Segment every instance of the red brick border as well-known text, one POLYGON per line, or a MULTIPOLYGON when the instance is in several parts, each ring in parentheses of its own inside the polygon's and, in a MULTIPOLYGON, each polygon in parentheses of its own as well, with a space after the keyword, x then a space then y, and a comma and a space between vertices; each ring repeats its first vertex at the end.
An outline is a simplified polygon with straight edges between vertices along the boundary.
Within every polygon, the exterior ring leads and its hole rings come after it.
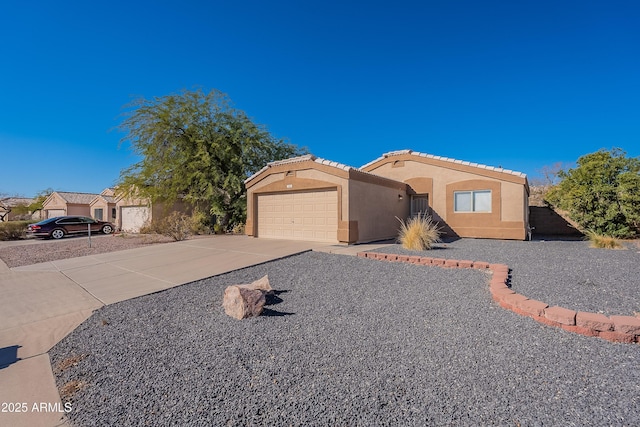
POLYGON ((544 302, 530 299, 525 296, 516 293, 508 286, 510 269, 506 264, 491 264, 486 262, 435 258, 366 252, 358 252, 357 257, 398 262, 405 262, 420 265, 437 266, 445 268, 470 268, 492 272, 492 277, 489 283, 489 288, 493 299, 503 307, 521 315, 526 316, 546 325, 558 327, 571 332, 592 337, 598 337, 609 341, 623 343, 640 343, 640 318, 631 316, 612 316, 608 317, 602 314, 585 312, 579 312, 556 306, 550 307, 544 302))

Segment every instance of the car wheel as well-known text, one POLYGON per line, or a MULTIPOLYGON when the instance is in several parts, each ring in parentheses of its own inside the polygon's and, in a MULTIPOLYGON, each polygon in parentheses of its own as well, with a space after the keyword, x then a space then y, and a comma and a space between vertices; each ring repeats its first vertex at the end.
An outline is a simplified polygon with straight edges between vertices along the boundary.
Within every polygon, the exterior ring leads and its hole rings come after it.
POLYGON ((104 225, 102 228, 102 233, 107 234, 111 234, 113 231, 113 227, 109 225, 104 225))
POLYGON ((55 239, 61 239, 65 234, 64 230, 60 229, 54 229, 51 233, 51 237, 55 239))

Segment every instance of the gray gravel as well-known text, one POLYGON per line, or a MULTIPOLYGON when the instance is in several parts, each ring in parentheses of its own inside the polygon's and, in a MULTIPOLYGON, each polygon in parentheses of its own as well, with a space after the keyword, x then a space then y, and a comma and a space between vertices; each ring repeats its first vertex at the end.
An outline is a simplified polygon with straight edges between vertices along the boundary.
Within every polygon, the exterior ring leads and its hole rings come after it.
POLYGON ((512 270, 512 289, 532 299, 543 301, 552 306, 556 305, 575 310, 614 315, 633 315, 640 310, 640 248, 633 244, 627 244, 625 250, 592 249, 587 241, 506 241, 482 239, 460 239, 449 243, 438 244, 434 250, 419 252, 408 251, 397 245, 386 247, 377 251, 382 252, 418 255, 431 257, 464 260, 474 260, 508 264, 512 270))
POLYGON ((25 240, 0 242, 0 259, 6 263, 10 268, 39 263, 71 258, 98 254, 134 248, 153 244, 173 242, 171 238, 157 234, 141 235, 136 234, 126 235, 121 234, 113 235, 94 234, 91 238, 91 248, 89 242, 88 236, 68 236, 60 240, 51 239, 47 240, 43 239, 31 238, 25 240))
POLYGON ((487 273, 473 270, 456 270, 392 263, 312 252, 219 276, 102 308, 50 352, 59 388, 78 380, 81 389, 70 398, 74 409, 69 415, 73 425, 235 426, 254 425, 409 426, 440 425, 571 426, 640 425, 640 347, 590 338, 543 325, 501 308, 490 299, 487 273), (258 318, 238 321, 225 315, 220 303, 225 286, 252 281, 267 273, 282 302, 269 306, 270 312, 258 318), (79 355, 85 357, 76 364, 61 371, 58 364, 79 355))

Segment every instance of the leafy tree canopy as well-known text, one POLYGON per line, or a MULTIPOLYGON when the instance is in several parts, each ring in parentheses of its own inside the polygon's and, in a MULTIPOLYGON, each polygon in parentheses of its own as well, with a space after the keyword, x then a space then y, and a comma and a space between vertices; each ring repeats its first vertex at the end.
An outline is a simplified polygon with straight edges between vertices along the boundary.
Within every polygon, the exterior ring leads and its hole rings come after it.
POLYGON ((575 168, 559 172, 560 182, 551 189, 545 198, 549 203, 568 212, 572 219, 586 229, 601 234, 617 237, 631 237, 640 232, 640 158, 629 158, 623 150, 615 148, 611 150, 603 150, 580 157, 575 168))
POLYGON ((205 207, 219 218, 219 223, 225 228, 246 221, 246 192, 244 180, 270 162, 306 153, 306 150, 273 137, 263 125, 256 124, 242 111, 234 108, 228 96, 216 89, 206 94, 201 90, 185 91, 181 93, 152 99, 138 99, 128 106, 132 109, 118 128, 127 134, 120 142, 128 142, 135 153, 143 159, 121 172, 119 186, 121 194, 135 191, 139 195, 148 197, 154 202, 159 201, 171 203, 180 199, 193 206, 205 207))

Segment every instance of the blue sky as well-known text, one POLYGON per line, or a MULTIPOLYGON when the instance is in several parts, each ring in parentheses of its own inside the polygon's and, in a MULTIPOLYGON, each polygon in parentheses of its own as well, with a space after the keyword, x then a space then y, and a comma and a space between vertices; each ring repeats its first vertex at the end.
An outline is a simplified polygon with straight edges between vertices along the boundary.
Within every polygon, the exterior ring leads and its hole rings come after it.
POLYGON ((115 183, 121 170, 137 160, 120 140, 123 135, 112 129, 122 121, 123 107, 137 97, 153 98, 196 88, 222 90, 256 122, 266 125, 273 135, 307 148, 317 156, 358 167, 391 150, 408 149, 516 170, 535 178, 541 168, 559 162, 572 163, 580 156, 602 148, 621 147, 631 156, 640 156, 640 3, 636 1, 460 1, 252 1, 99 1, 39 1, 2 3, 0 13, 0 194, 31 196, 46 188, 64 191, 97 192, 115 183))

